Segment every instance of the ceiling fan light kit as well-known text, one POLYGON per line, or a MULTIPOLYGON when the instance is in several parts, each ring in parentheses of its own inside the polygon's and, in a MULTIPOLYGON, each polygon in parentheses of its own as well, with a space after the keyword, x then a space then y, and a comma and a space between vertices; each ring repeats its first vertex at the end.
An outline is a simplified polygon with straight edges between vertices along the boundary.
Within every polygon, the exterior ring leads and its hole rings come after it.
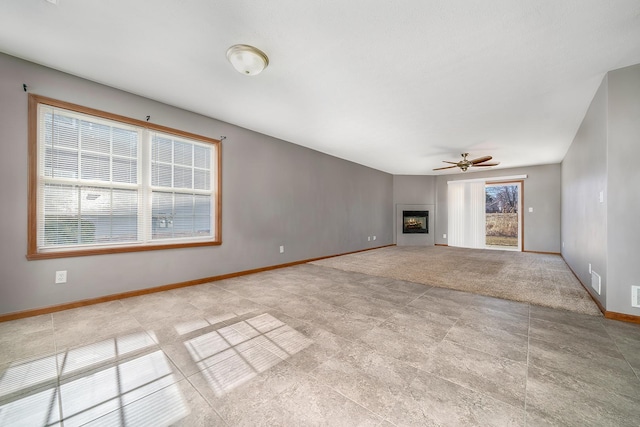
POLYGON ((432 170, 441 170, 459 167, 464 173, 471 167, 486 167, 495 166, 499 165, 499 162, 489 163, 485 163, 492 159, 492 156, 485 156, 477 158, 472 160, 468 160, 467 157, 470 153, 461 153, 463 160, 458 162, 442 161, 454 165, 440 168, 436 168, 432 170))
POLYGON ((226 54, 229 61, 238 72, 245 75, 253 76, 262 72, 269 64, 269 60, 266 54, 260 50, 252 46, 241 44, 240 44, 229 47, 226 54))

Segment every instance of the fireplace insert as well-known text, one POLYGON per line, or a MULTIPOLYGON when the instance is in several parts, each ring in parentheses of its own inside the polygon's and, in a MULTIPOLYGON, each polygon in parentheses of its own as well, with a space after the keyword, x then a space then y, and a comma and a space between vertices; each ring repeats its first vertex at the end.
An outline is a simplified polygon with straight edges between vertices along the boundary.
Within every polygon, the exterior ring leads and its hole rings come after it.
POLYGON ((428 221, 429 211, 403 211, 403 234, 411 234, 415 233, 428 234, 428 221))

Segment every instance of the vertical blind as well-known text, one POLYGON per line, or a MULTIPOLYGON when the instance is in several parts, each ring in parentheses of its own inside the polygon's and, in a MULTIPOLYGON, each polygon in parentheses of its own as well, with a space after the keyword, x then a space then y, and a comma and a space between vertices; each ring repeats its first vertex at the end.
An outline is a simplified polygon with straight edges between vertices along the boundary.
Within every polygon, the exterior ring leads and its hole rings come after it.
POLYGON ((161 239, 189 239, 213 236, 213 176, 212 169, 214 149, 211 145, 150 131, 141 127, 50 106, 38 104, 38 203, 37 232, 39 249, 57 249, 89 245, 142 244, 161 239))
POLYGON ((449 238, 448 242, 449 246, 454 246, 472 248, 484 248, 486 239, 485 192, 485 182, 457 182, 453 181, 448 183, 448 222, 449 238))

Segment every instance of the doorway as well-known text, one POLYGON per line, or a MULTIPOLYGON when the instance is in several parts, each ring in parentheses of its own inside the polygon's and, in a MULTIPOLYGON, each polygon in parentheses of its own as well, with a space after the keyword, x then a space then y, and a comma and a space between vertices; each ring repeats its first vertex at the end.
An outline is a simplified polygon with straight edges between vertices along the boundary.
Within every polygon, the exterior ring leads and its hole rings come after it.
POLYGON ((522 228, 521 203, 522 181, 515 181, 513 182, 487 183, 485 186, 485 207, 486 229, 486 248, 491 249, 514 250, 522 251, 522 228))

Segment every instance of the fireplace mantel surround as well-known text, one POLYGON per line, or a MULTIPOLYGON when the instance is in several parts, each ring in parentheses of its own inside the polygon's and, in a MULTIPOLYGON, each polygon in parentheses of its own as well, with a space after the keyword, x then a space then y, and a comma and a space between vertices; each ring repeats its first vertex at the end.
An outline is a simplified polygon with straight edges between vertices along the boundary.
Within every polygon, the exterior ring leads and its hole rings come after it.
POLYGON ((435 204, 396 204, 395 217, 396 225, 395 230, 396 244, 399 246, 433 246, 435 243, 435 204), (424 212, 428 212, 428 222, 426 228, 426 232, 412 233, 403 233, 404 223, 404 212, 424 212))

